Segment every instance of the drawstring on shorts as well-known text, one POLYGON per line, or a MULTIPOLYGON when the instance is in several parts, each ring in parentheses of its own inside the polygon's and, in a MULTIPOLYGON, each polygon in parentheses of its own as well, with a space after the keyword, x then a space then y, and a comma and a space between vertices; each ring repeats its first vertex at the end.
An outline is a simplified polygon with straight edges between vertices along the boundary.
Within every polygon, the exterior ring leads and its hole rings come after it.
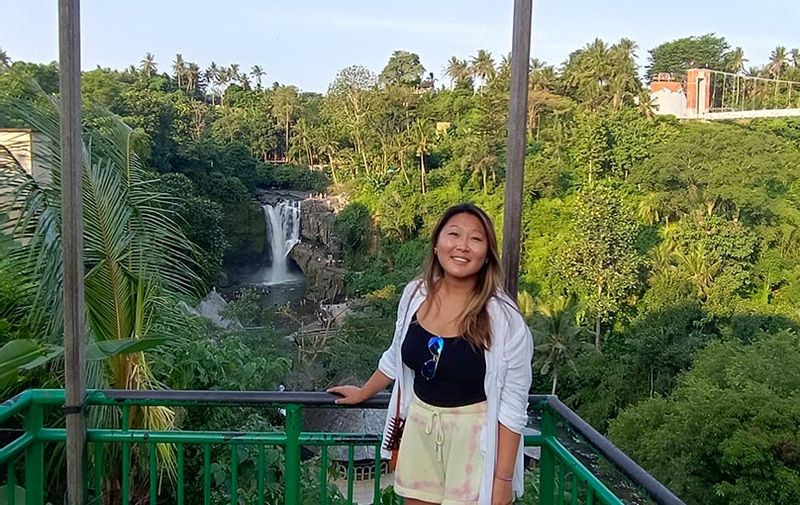
POLYGON ((437 410, 431 410, 429 419, 425 429, 426 434, 430 435, 434 429, 435 431, 435 448, 437 455, 437 461, 442 461, 442 448, 444 441, 444 432, 442 427, 441 412, 437 410))

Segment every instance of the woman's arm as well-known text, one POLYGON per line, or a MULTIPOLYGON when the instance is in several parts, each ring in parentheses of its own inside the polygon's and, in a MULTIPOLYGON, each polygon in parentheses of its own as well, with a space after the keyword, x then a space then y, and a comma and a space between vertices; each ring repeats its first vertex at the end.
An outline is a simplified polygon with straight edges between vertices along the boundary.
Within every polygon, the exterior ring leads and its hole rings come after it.
POLYGON ((497 456, 494 474, 494 480, 492 488, 492 505, 500 505, 511 504, 513 500, 513 495, 512 482, 521 435, 510 430, 501 423, 498 423, 498 433, 497 456))
POLYGON ((350 385, 336 386, 328 389, 327 392, 344 396, 335 402, 339 404, 357 404, 370 398, 390 385, 397 375, 396 366, 401 338, 401 333, 409 304, 413 296, 419 288, 419 281, 413 281, 406 286, 399 302, 394 335, 391 344, 382 355, 379 361, 378 369, 374 372, 368 381, 361 388, 350 385))
POLYGON ((515 472, 516 460, 521 440, 521 433, 527 422, 528 396, 532 381, 532 371, 531 364, 533 353, 533 342, 530 331, 521 316, 515 313, 509 321, 508 340, 503 351, 503 359, 508 362, 500 397, 496 461, 492 497, 492 505, 512 504, 513 499, 512 480, 515 472))
POLYGON ((340 395, 343 397, 336 400, 336 404, 355 404, 360 403, 371 398, 388 387, 394 381, 379 369, 374 372, 370 378, 362 387, 358 387, 350 385, 337 386, 328 389, 327 392, 340 395))

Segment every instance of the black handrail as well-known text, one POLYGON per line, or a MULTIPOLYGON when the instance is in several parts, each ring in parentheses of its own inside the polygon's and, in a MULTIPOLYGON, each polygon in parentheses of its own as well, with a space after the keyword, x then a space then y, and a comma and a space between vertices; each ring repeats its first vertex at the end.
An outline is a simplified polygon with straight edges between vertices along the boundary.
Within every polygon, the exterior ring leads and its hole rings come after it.
POLYGON ((578 433, 583 437, 601 454, 610 461, 626 476, 632 481, 640 486, 660 505, 685 505, 685 503, 616 446, 568 407, 555 396, 547 395, 546 399, 547 405, 560 416, 578 433))
MULTIPOLYGON (((324 392, 270 391, 202 391, 180 390, 97 390, 101 395, 118 402, 130 401, 139 404, 189 406, 198 402, 226 405, 246 406, 276 404, 297 404, 309 407, 372 408, 376 409, 387 408, 390 398, 389 393, 381 393, 366 401, 356 405, 343 405, 335 404, 335 400, 339 396, 324 392)), ((660 505, 685 505, 685 503, 556 397, 551 395, 529 395, 530 404, 544 403, 562 418, 578 433, 583 437, 604 457, 613 464, 628 478, 643 489, 660 505)))

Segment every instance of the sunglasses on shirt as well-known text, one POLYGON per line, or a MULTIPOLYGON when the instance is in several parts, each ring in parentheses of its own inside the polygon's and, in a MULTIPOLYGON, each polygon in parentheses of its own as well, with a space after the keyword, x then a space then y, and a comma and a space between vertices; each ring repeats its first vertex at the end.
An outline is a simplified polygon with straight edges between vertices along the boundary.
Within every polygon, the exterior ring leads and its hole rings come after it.
POLYGON ((432 354, 432 358, 425 362, 422 366, 420 370, 421 375, 428 380, 432 380, 436 373, 444 342, 443 338, 439 336, 429 338, 428 345, 429 352, 432 354))

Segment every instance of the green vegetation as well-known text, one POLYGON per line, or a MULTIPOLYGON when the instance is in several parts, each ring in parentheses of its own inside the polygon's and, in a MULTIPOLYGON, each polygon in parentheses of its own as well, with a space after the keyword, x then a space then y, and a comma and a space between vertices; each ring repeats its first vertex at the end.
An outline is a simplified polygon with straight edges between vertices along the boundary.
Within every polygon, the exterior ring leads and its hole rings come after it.
MULTIPOLYGON (((486 208, 501 231, 510 60, 483 51, 447 62, 448 87, 440 85, 413 53, 397 50, 379 75, 356 65, 341 70, 323 96, 280 84, 263 87, 264 68, 254 67, 250 73, 214 63, 205 71, 177 55, 170 72, 160 72, 153 54, 125 71, 99 69, 84 73, 88 162, 85 168, 87 305, 93 340, 168 337, 168 343, 142 353, 106 360, 97 378, 116 385, 135 361, 137 376, 125 385, 238 389, 272 388, 281 383, 299 387, 367 377, 391 335, 398 292, 419 270, 430 230, 446 206, 468 200, 486 208), (214 280, 224 259, 251 258, 262 253, 264 245, 251 239, 262 218, 250 198, 263 187, 335 193, 349 203, 335 218, 334 229, 342 245, 348 295, 360 299, 346 322, 311 342, 285 340, 249 294, 228 313, 255 329, 230 332, 212 329, 177 310, 179 299, 191 299, 202 280, 214 280)), ((555 393, 692 504, 797 503, 800 484, 797 335, 800 319, 800 120, 764 119, 726 124, 686 123, 654 115, 635 63, 636 44, 625 38, 611 45, 599 39, 572 53, 560 68, 531 60, 525 172, 520 300, 536 336, 535 391, 555 393)), ((0 344, 30 338, 44 348, 55 343, 59 322, 57 184, 41 187, 0 152, 3 175, 22 192, 30 220, 9 240, 12 221, 4 219, 0 253, 0 344), (32 263, 31 249, 44 259, 32 263)), ((6 61, 0 74, 0 125, 52 129, 56 66, 6 61), (31 92, 28 79, 37 79, 41 88, 31 92)), ((650 50, 649 78, 668 71, 678 77, 700 61, 714 69, 743 74, 744 52, 711 34, 668 42, 650 50)), ((799 53, 778 46, 767 64, 747 70, 748 74, 800 81, 799 53)), ((26 373, 14 387, 58 382, 58 374, 41 368, 26 373)), ((245 417, 213 419, 200 415, 184 426, 217 428, 236 424, 245 417)), ((247 426, 264 429, 278 421, 263 413, 247 413, 247 426)), ((767 102, 789 91, 781 88, 762 98, 767 102)))

